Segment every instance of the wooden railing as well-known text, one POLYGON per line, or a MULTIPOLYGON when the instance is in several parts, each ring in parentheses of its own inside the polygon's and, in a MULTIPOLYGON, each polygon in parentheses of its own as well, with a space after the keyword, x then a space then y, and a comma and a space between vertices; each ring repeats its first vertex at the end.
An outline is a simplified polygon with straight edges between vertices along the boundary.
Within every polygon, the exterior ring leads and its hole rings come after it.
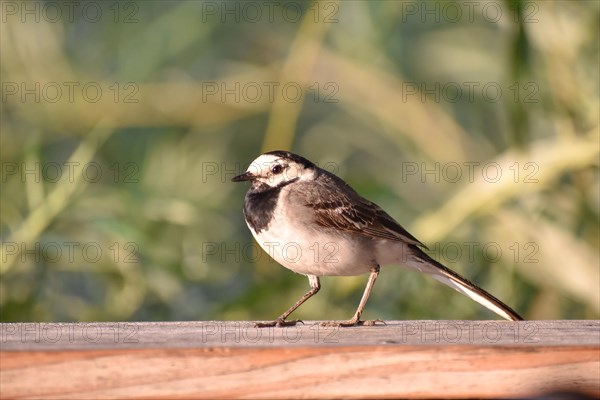
POLYGON ((594 397, 600 396, 600 321, 528 321, 515 323, 502 321, 388 321, 383 325, 348 328, 328 328, 309 321, 302 325, 284 328, 255 328, 251 322, 204 322, 140 323, 0 323, 0 398, 233 398, 303 398, 474 397, 532 397, 567 391, 594 397))

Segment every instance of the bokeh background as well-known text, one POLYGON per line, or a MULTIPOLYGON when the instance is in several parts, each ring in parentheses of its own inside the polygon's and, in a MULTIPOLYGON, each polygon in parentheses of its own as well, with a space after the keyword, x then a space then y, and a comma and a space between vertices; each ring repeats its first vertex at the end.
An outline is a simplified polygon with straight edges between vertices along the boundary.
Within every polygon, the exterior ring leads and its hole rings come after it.
MULTIPOLYGON (((595 1, 481 1, 469 2, 357 1, 287 2, 117 1, 68 2, 2 1, 1 19, 1 208, 0 321, 128 321, 270 319, 280 314, 308 289, 308 280, 277 265, 258 249, 244 223, 241 206, 247 186, 229 182, 263 150, 290 149, 341 176, 366 197, 378 203, 430 248, 432 256, 481 285, 530 319, 600 318, 599 232, 599 3, 595 1)), ((438 282, 399 267, 384 267, 363 316, 386 319, 490 319, 496 315, 438 282)), ((346 319, 354 312, 367 278, 363 277, 323 278, 323 290, 293 315, 305 319, 346 319)))

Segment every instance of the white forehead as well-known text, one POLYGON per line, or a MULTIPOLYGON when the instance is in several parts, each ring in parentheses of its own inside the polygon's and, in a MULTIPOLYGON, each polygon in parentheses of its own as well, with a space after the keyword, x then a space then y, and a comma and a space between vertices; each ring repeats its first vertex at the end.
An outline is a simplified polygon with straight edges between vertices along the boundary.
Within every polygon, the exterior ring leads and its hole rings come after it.
POLYGON ((313 171, 308 170, 301 164, 287 158, 271 154, 263 154, 254 160, 246 170, 254 175, 265 177, 269 176, 269 180, 289 180, 295 178, 308 179, 312 179, 314 175, 313 171), (275 175, 278 177, 274 179, 270 169, 277 164, 286 164, 287 167, 281 175, 275 175))
POLYGON ((277 162, 279 160, 281 160, 281 157, 270 154, 262 154, 253 161, 252 164, 263 166, 270 166, 277 162))
POLYGON ((260 175, 262 171, 270 170, 270 167, 279 162, 283 160, 281 157, 269 154, 262 154, 252 162, 247 169, 247 171, 260 175))

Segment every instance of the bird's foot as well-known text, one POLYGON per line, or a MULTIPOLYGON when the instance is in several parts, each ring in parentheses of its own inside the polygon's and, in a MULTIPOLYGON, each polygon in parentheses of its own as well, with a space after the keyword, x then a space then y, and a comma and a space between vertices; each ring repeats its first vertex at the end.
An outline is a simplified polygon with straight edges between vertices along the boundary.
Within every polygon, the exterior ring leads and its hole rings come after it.
POLYGON ((325 321, 320 323, 321 326, 328 327, 341 327, 364 326, 374 326, 378 323, 385 325, 384 321, 380 319, 372 320, 368 320, 362 321, 357 318, 353 318, 346 321, 325 321))
POLYGON ((255 327, 261 328, 266 327, 275 327, 273 326, 280 327, 294 326, 299 323, 305 324, 302 320, 287 320, 280 318, 275 319, 277 320, 262 322, 257 322, 255 323, 255 327))
POLYGON ((376 320, 371 320, 359 321, 359 325, 366 326, 376 326, 378 323, 382 325, 386 325, 385 321, 380 319, 374 319, 376 320))

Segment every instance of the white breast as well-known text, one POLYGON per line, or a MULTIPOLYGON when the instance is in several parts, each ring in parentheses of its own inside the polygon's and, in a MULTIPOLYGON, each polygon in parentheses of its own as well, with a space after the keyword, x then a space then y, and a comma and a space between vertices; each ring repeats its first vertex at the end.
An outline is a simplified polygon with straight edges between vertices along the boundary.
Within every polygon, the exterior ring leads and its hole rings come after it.
POLYGON ((274 212, 274 216, 267 229, 263 230, 258 234, 249 226, 252 233, 256 240, 266 253, 283 266, 297 273, 318 276, 341 275, 349 276, 358 275, 368 272, 375 263, 365 252, 360 252, 359 241, 365 240, 347 235, 340 235, 325 233, 312 220, 309 209, 303 206, 293 205, 286 206, 287 213, 282 213, 282 205, 288 198, 283 194, 274 212))

